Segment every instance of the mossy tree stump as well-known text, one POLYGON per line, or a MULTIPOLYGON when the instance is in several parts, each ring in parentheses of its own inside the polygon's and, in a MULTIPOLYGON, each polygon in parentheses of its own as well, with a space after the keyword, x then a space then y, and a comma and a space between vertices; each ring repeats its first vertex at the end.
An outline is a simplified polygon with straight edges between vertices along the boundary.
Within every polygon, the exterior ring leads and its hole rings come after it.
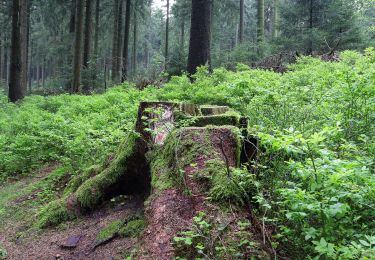
POLYGON ((204 201, 209 187, 198 183, 195 178, 209 179, 212 174, 223 177, 230 173, 230 168, 239 166, 244 149, 240 133, 247 133, 247 120, 235 112, 226 107, 207 106, 201 107, 195 105, 170 102, 142 102, 139 107, 138 116, 135 126, 136 133, 128 133, 125 137, 116 154, 111 160, 100 167, 91 168, 86 172, 72 179, 68 186, 64 197, 47 205, 41 212, 39 226, 44 227, 58 224, 73 217, 91 211, 106 201, 121 194, 129 195, 138 194, 151 195, 147 202, 147 217, 150 227, 155 226, 155 237, 150 237, 149 241, 156 239, 163 241, 170 239, 180 225, 182 220, 190 219, 199 209, 204 208, 204 201), (168 213, 175 217, 175 222, 165 222, 164 218, 168 213), (163 230, 174 230, 166 235, 163 230), (165 205, 164 211, 157 205, 165 205), (185 194, 186 189, 192 197, 185 194))

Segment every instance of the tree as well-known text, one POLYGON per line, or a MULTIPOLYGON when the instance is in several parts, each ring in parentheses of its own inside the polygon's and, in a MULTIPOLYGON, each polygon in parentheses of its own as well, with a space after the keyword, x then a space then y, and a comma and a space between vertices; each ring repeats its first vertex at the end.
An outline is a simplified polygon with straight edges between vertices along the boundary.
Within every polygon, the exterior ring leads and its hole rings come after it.
POLYGON ((210 49, 211 27, 211 1, 205 0, 192 0, 191 24, 190 35, 190 41, 187 70, 189 74, 194 74, 199 66, 208 64, 210 56, 210 49))
POLYGON ((264 29, 265 25, 264 18, 264 0, 257 0, 257 41, 259 42, 263 42, 264 40, 264 29))
POLYGON ((122 26, 122 12, 123 0, 114 0, 114 10, 113 8, 114 16, 114 26, 113 37, 112 58, 112 80, 113 82, 117 82, 119 78, 120 66, 120 58, 121 54, 120 54, 122 38, 121 36, 122 26))
POLYGON ((81 79, 82 61, 83 47, 83 31, 84 9, 84 5, 85 1, 83 0, 76 0, 76 15, 75 24, 76 22, 75 29, 75 40, 73 64, 73 79, 71 92, 74 93, 79 93, 80 89, 81 79))
POLYGON ((96 0, 95 15, 95 30, 94 47, 94 54, 95 58, 97 58, 99 51, 99 33, 100 15, 100 0, 96 0))
POLYGON ((128 76, 128 72, 129 54, 129 46, 130 26, 131 6, 131 0, 127 0, 126 5, 125 24, 124 42, 123 47, 123 57, 122 76, 121 81, 124 82, 127 80, 128 76))
POLYGON ((136 8, 133 8, 133 46, 132 63, 132 67, 133 75, 135 76, 137 68, 136 69, 137 63, 137 21, 137 15, 136 8))
POLYGON ((244 0, 240 0, 240 14, 239 31, 239 40, 240 44, 242 44, 244 39, 244 19, 245 11, 244 0))
POLYGON ((169 18, 170 6, 170 2, 171 1, 167 0, 167 7, 166 20, 166 24, 165 41, 165 70, 167 67, 167 65, 169 61, 169 18))
MULTIPOLYGON (((89 67, 89 63, 91 51, 92 39, 92 0, 86 0, 86 8, 85 27, 84 44, 83 65, 84 70, 88 71, 89 67)), ((84 81, 83 88, 83 92, 87 93, 90 91, 90 87, 88 78, 87 77, 84 81)))
POLYGON ((28 38, 27 33, 27 26, 28 16, 27 12, 28 8, 28 0, 14 0, 12 8, 12 31, 11 64, 10 72, 9 91, 9 99, 11 102, 15 102, 25 97, 27 89, 27 42, 28 38))
POLYGON ((273 0, 273 19, 272 34, 272 38, 274 38, 278 37, 279 18, 279 1, 277 0, 273 0))

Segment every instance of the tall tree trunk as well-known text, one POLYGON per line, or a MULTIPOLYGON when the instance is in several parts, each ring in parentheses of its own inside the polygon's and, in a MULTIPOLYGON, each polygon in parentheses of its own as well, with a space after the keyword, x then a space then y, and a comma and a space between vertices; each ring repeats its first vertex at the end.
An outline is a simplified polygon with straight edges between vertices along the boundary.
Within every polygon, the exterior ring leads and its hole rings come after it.
POLYGON ((100 0, 96 0, 95 17, 95 31, 94 48, 94 55, 97 60, 98 56, 97 58, 99 51, 99 49, 98 51, 99 45, 99 36, 100 12, 100 0))
POLYGON ((180 47, 182 54, 185 46, 185 17, 182 17, 181 20, 181 25, 180 40, 180 47))
POLYGON ((123 82, 127 80, 128 78, 128 70, 129 52, 128 48, 129 44, 130 22, 131 8, 131 0, 127 0, 126 5, 125 27, 124 39, 123 50, 123 60, 122 73, 121 82, 123 82))
POLYGON ((31 95, 31 76, 30 78, 31 70, 31 64, 32 60, 31 47, 32 47, 30 41, 30 28, 31 10, 31 1, 33 0, 28 0, 27 7, 27 26, 26 30, 27 35, 26 50, 26 55, 27 71, 25 77, 26 75, 26 84, 30 85, 29 86, 29 92, 31 95))
POLYGON ((264 18, 264 0, 257 0, 257 41, 259 42, 263 42, 264 40, 264 29, 265 25, 264 18))
POLYGON ((167 0, 167 7, 166 22, 166 26, 165 43, 165 68, 166 70, 168 65, 169 59, 169 18, 170 6, 170 2, 171 1, 167 0))
POLYGON ((72 0, 71 3, 71 11, 70 15, 69 30, 70 33, 74 33, 75 32, 76 22, 75 23, 76 15, 76 6, 77 8, 76 3, 77 5, 76 1, 78 0, 72 0))
POLYGON ((9 85, 10 81, 10 68, 11 66, 10 61, 11 51, 8 47, 7 49, 5 62, 6 64, 6 68, 4 72, 5 72, 6 84, 9 85))
POLYGON ((137 67, 136 68, 137 64, 137 14, 135 8, 134 9, 134 13, 133 20, 134 18, 133 25, 133 49, 132 60, 132 64, 133 76, 135 76, 136 75, 137 67))
POLYGON ((28 70, 28 91, 31 95, 32 91, 32 61, 33 63, 32 56, 32 44, 30 41, 29 45, 30 45, 29 51, 29 55, 28 70))
POLYGON ((118 75, 118 71, 116 71, 118 67, 117 65, 118 61, 117 57, 118 57, 118 36, 119 27, 118 29, 119 19, 119 15, 118 17, 119 11, 119 5, 121 0, 114 0, 114 6, 113 10, 114 20, 113 37, 112 48, 112 81, 115 82, 117 81, 118 75))
POLYGON ((73 79, 71 92, 74 93, 79 93, 80 89, 81 79, 82 61, 83 47, 82 49, 83 41, 83 31, 84 9, 84 0, 76 0, 77 2, 76 14, 75 41, 74 51, 73 74, 73 79))
POLYGON ((121 60, 122 55, 122 51, 123 39, 122 35, 123 27, 123 1, 125 0, 120 0, 119 10, 118 29, 118 38, 117 36, 118 41, 117 48, 118 48, 116 52, 117 54, 117 68, 116 70, 117 76, 116 80, 119 81, 120 79, 120 72, 122 69, 122 58, 121 60))
POLYGON ((189 50, 188 63, 187 70, 189 74, 195 74, 197 67, 208 64, 210 58, 211 18, 211 9, 212 5, 211 1, 205 0, 192 0, 191 28, 190 33, 190 43, 189 50))
POLYGON ((2 77, 3 73, 3 69, 4 67, 3 60, 3 45, 1 31, 0 33, 0 81, 4 78, 2 77))
MULTIPOLYGON (((84 44, 83 65, 83 69, 87 72, 88 72, 89 68, 89 63, 91 51, 92 39, 92 0, 86 0, 86 12, 85 23, 84 44)), ((88 75, 90 73, 87 73, 86 77, 83 82, 83 92, 85 93, 89 93, 90 91, 90 81, 88 75)))
POLYGON ((240 0, 240 14, 239 31, 239 35, 238 39, 240 44, 244 43, 243 42, 244 36, 244 15, 245 11, 244 0, 240 0))
POLYGON ((37 65, 36 72, 37 86, 38 89, 40 86, 40 65, 37 65))
POLYGON ((313 51, 313 42, 312 38, 313 22, 313 0, 310 0, 309 5, 309 36, 308 49, 307 54, 311 55, 313 51))
POLYGON ((274 4, 273 11, 273 20, 272 33, 272 37, 274 38, 278 37, 279 21, 279 0, 274 0, 273 6, 274 4))
POLYGON ((45 62, 43 59, 41 70, 42 87, 44 90, 45 86, 45 62))
POLYGON ((26 83, 27 67, 27 61, 26 52, 24 48, 27 46, 27 10, 28 0, 14 0, 12 8, 12 36, 11 59, 10 77, 9 84, 9 99, 11 102, 15 102, 21 99, 23 99, 26 94, 27 87, 26 83))

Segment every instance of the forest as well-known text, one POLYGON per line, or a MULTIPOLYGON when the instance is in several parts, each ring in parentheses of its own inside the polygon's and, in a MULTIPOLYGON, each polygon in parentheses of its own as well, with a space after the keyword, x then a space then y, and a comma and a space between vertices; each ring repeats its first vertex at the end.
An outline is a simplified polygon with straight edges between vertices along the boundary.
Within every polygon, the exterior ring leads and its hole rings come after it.
POLYGON ((1 0, 0 5, 0 260, 43 259, 181 259, 375 259, 375 0, 52 0, 1 0))

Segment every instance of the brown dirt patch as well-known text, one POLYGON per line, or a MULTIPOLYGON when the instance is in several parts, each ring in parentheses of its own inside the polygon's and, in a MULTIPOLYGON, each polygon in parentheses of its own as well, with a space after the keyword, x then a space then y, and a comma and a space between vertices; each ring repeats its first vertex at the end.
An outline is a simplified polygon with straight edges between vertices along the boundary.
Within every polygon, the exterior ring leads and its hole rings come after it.
POLYGON ((0 242, 5 248, 9 255, 8 259, 12 259, 16 260, 23 259, 56 259, 56 255, 61 257, 59 259, 69 260, 67 259, 109 259, 124 258, 130 252, 133 246, 137 243, 137 239, 131 238, 118 238, 105 245, 99 247, 93 250, 96 241, 96 237, 99 231, 115 220, 124 219, 139 213, 143 208, 143 202, 142 198, 134 197, 129 197, 124 203, 108 206, 101 209, 76 221, 67 223, 57 228, 45 230, 40 234, 30 231, 25 231, 20 238, 19 230, 14 230, 11 225, 4 228, 0 234, 0 242), (72 249, 65 249, 60 246, 71 236, 81 236, 80 240, 76 248, 72 249))

